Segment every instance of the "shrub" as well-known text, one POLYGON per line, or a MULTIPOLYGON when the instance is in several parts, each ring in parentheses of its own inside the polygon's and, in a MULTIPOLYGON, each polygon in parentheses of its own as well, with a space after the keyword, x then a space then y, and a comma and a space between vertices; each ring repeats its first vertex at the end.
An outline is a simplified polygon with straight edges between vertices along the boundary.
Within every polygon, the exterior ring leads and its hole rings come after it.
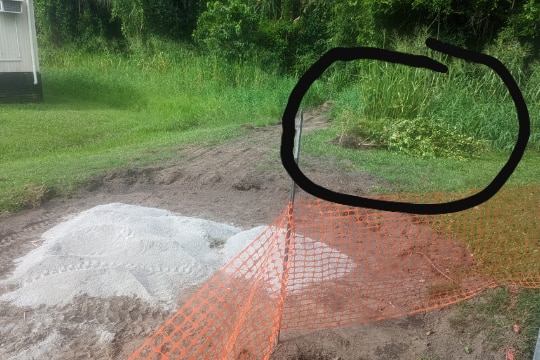
POLYGON ((423 117, 418 117, 414 119, 400 119, 392 122, 384 127, 384 129, 379 136, 379 141, 386 144, 390 150, 397 151, 405 154, 424 157, 439 157, 465 159, 472 156, 487 150, 489 145, 486 142, 474 139, 461 134, 456 130, 447 128, 440 124, 423 117))
POLYGON ((222 2, 216 1, 208 3, 207 8, 198 18, 197 25, 193 35, 195 41, 202 45, 212 52, 231 60, 245 60, 255 53, 255 46, 259 37, 258 19, 256 15, 249 6, 237 0, 233 0, 226 2, 222 2))

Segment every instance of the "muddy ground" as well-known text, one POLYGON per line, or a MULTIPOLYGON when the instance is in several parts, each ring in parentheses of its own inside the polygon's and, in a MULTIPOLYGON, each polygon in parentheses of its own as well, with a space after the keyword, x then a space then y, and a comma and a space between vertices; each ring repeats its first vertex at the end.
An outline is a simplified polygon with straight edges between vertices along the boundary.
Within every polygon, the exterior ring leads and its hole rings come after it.
MULTIPOLYGON (((177 149, 178 154, 176 162, 159 168, 138 168, 107 172, 93 179, 88 186, 69 198, 55 198, 42 203, 39 207, 0 218, 0 279, 7 278, 14 269, 14 260, 41 244, 40 234, 69 216, 97 205, 118 202, 166 209, 185 216, 194 216, 247 228, 270 223, 284 210, 288 202, 291 180, 280 164, 279 153, 281 125, 262 128, 248 128, 245 136, 208 148, 186 146, 177 149)), ((110 359, 125 358, 162 324, 172 314, 154 310, 138 299, 123 297, 102 299, 83 296, 63 307, 21 308, 1 303, 0 314, 0 359, 110 359)), ((459 359, 505 359, 504 344, 494 344, 482 330, 470 334, 466 327, 457 328, 451 324, 458 310, 456 306, 421 314, 354 327, 306 333, 287 334, 272 359, 410 359, 414 360, 459 359)), ((311 178, 322 185, 353 194, 369 194, 374 188, 389 185, 369 174, 345 172, 346 164, 329 161, 323 162, 301 153, 301 162, 311 178)), ((327 126, 324 107, 305 113, 304 131, 309 132, 327 126)), ((190 296, 189 291, 178 300, 180 304, 190 296)), ((11 290, 0 287, 0 294, 11 290)), ((308 196, 299 190, 298 197, 308 196)))

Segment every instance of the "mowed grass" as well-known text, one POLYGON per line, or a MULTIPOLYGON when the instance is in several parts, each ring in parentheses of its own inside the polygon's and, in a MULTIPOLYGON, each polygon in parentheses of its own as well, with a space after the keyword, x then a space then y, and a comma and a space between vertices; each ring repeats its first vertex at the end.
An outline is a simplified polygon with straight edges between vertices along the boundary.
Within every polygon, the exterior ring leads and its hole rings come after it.
MULTIPOLYGON (((389 152, 385 150, 363 150, 349 149, 329 144, 332 140, 339 136, 340 130, 337 126, 304 135, 302 141, 302 151, 319 156, 321 162, 329 161, 340 162, 348 161, 348 170, 367 172, 386 181, 389 186, 382 186, 375 191, 380 194, 397 193, 418 193, 437 192, 462 193, 470 190, 483 188, 489 184, 508 160, 509 152, 494 151, 466 160, 439 158, 434 159, 410 156, 389 152)), ((540 184, 540 153, 532 150, 526 152, 516 170, 506 184, 540 184)), ((309 178, 309 171, 304 172, 309 178)))
POLYGON ((92 55, 69 51, 44 52, 42 70, 45 102, 41 104, 0 105, 0 211, 9 212, 16 211, 34 204, 40 191, 43 197, 70 192, 91 176, 107 169, 155 164, 179 156, 174 147, 184 144, 195 143, 205 146, 242 134, 241 125, 263 126, 279 122, 282 112, 294 80, 254 66, 226 64, 218 59, 175 47, 146 56, 92 55))

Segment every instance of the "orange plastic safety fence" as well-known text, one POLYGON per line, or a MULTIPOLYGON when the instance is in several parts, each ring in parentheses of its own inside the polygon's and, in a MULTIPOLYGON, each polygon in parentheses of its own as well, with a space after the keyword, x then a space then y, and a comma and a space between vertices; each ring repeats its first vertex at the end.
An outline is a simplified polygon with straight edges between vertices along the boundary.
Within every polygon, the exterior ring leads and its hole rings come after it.
MULTIPOLYGON (((200 290, 165 324, 132 355, 130 359, 268 359, 280 331, 297 330, 311 330, 356 325, 442 307, 474 296, 487 288, 505 284, 516 284, 523 287, 540 287, 540 185, 506 187, 489 201, 474 208, 457 213, 432 216, 421 216, 348 207, 316 199, 298 200, 279 218, 200 290)), ((396 195, 383 197, 392 200, 437 203, 456 199, 450 194, 434 193, 419 195, 396 195)))

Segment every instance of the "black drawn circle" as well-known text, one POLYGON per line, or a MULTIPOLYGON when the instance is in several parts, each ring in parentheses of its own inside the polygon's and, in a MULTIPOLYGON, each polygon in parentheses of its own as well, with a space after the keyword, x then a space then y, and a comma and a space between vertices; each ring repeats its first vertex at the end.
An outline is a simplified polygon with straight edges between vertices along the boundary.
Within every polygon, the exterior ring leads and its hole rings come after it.
POLYGON ((480 204, 488 200, 500 190, 517 167, 526 149, 530 134, 530 120, 528 110, 522 94, 516 82, 506 67, 497 59, 488 55, 475 52, 444 43, 429 37, 425 42, 430 49, 471 62, 485 65, 495 71, 505 84, 515 104, 519 125, 518 139, 507 162, 489 185, 479 192, 466 198, 444 203, 432 204, 420 204, 373 199, 335 192, 314 183, 301 171, 294 160, 293 153, 295 133, 295 118, 300 106, 303 97, 316 79, 335 61, 349 61, 361 59, 369 59, 385 61, 413 67, 424 68, 438 72, 445 73, 449 70, 445 65, 428 57, 375 48, 364 47, 348 48, 334 48, 325 53, 318 61, 313 64, 299 80, 290 95, 282 117, 282 134, 280 154, 283 166, 298 186, 308 193, 321 199, 345 205, 388 211, 416 214, 441 214, 462 211, 480 204))

